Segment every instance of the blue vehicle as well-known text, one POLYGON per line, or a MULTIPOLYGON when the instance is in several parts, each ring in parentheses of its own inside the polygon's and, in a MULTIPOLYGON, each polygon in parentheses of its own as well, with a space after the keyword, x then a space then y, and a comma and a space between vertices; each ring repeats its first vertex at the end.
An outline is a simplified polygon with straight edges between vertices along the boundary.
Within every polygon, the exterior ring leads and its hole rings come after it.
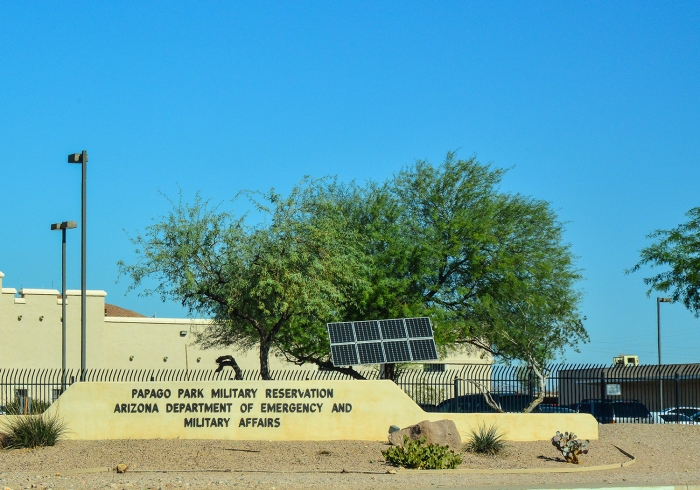
POLYGON ((576 413, 576 410, 571 408, 557 405, 547 404, 540 404, 535 408, 534 412, 539 413, 576 413))

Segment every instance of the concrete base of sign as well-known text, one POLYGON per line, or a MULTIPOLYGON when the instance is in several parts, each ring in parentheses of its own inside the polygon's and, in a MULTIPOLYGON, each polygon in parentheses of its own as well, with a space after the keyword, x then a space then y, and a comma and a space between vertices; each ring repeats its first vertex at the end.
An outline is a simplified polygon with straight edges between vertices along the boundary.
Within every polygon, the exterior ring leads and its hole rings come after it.
POLYGON ((57 414, 64 419, 69 429, 68 438, 84 440, 127 439, 176 439, 285 440, 387 440, 389 425, 405 427, 424 420, 450 419, 454 421, 463 439, 467 439, 472 429, 484 424, 488 426, 495 423, 509 441, 549 440, 557 431, 573 431, 582 439, 598 439, 598 424, 591 415, 570 413, 554 414, 466 414, 425 412, 392 381, 237 381, 221 382, 75 383, 48 410, 49 415, 57 414))

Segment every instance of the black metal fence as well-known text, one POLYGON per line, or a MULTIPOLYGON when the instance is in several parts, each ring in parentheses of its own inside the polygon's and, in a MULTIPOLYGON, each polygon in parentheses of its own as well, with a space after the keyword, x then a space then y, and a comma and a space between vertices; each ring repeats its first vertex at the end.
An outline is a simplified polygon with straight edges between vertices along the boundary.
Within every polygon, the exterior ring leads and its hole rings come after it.
MULTIPOLYGON (((601 423, 700 423, 700 364, 652 366, 611 366, 591 365, 551 365, 547 367, 548 376, 543 401, 535 412, 584 412, 593 414, 601 423)), ((409 367, 397 368, 394 381, 427 412, 493 412, 496 407, 509 412, 521 412, 540 392, 540 383, 529 367, 494 365, 467 365, 438 372, 409 367)), ((0 410, 7 413, 39 413, 57 399, 66 388, 79 379, 80 371, 67 371, 64 378, 60 369, 0 369, 0 410)), ((234 381, 234 370, 226 369, 218 373, 212 370, 119 370, 98 369, 85 371, 85 380, 95 382, 230 381, 234 381)), ((348 376, 337 371, 315 370, 280 370, 271 373, 273 379, 282 381, 295 380, 353 380, 348 376)), ((380 379, 379 370, 367 369, 359 372, 367 379, 380 379)), ((258 370, 243 371, 243 380, 261 380, 258 370)))

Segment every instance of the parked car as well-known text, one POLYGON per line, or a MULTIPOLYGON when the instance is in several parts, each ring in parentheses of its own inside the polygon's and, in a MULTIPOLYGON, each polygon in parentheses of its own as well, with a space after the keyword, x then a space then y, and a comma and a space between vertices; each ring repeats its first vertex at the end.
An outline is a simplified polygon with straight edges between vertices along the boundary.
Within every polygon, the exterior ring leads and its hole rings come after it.
POLYGON ((594 416, 599 423, 654 423, 654 419, 651 413, 644 404, 636 400, 611 400, 587 399, 577 404, 577 411, 581 413, 589 413, 594 416))
POLYGON ((700 423, 700 408, 694 407, 673 407, 657 412, 651 412, 655 423, 680 423, 691 424, 700 423))
POLYGON ((672 423, 692 425, 698 423, 696 420, 680 413, 674 414, 662 414, 655 418, 655 423, 672 423))
MULTIPOLYGON (((478 394, 463 395, 455 398, 447 399, 437 405, 437 412, 450 413, 491 413, 495 411, 488 404, 484 395, 480 393, 478 394)), ((521 412, 532 402, 533 397, 529 395, 516 393, 505 393, 503 394, 492 394, 494 401, 506 412, 521 412)))
POLYGON ((535 408, 534 412, 543 413, 576 413, 575 409, 568 407, 551 404, 540 404, 535 408))
POLYGON ((428 412, 436 412, 438 411, 437 406, 438 405, 430 404, 418 403, 419 406, 423 411, 428 412))

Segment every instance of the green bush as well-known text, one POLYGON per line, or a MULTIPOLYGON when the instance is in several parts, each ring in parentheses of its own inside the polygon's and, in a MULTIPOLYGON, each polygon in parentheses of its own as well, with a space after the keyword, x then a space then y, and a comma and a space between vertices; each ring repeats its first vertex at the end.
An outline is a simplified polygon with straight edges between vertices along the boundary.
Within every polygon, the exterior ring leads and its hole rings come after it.
POLYGON ((394 446, 382 452, 387 462, 391 463, 395 465, 413 469, 453 469, 462 462, 461 456, 457 454, 447 446, 441 446, 437 444, 427 444, 424 437, 417 440, 410 440, 408 436, 404 436, 404 447, 394 446))
POLYGON ((44 414, 39 415, 22 415, 6 417, 0 424, 0 445, 4 448, 8 449, 31 448, 49 446, 53 446, 57 441, 63 437, 67 430, 65 423, 56 415, 51 416, 44 414))
POLYGON ((477 428, 477 430, 472 429, 470 438, 466 444, 465 449, 470 452, 481 454, 496 455, 505 449, 504 436, 498 429, 495 423, 487 428, 485 423, 477 428))
MULTIPOLYGON (((18 397, 6 404, 6 413, 9 415, 20 415, 24 414, 25 408, 21 403, 22 398, 18 397)), ((51 404, 47 402, 40 400, 32 400, 30 406, 29 410, 29 414, 40 414, 47 410, 51 404)))

